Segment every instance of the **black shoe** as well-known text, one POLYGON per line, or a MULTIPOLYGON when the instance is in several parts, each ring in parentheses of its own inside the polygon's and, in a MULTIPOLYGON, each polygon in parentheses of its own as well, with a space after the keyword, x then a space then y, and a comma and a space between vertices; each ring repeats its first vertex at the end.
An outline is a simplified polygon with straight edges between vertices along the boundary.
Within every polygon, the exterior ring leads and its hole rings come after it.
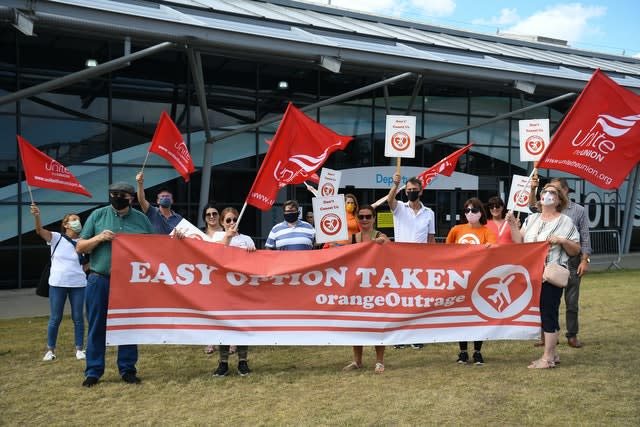
POLYGON ((394 348, 397 349, 402 349, 406 348, 407 345, 403 344, 398 344, 400 345, 394 345, 394 348))
POLYGON ((469 359, 468 352, 466 351, 461 351, 458 356, 457 363, 462 364, 467 364, 467 363, 469 359))
POLYGON ((473 360, 475 365, 483 365, 484 363, 484 361, 480 351, 474 351, 473 356, 473 360))
POLYGON ((216 377, 222 377, 227 375, 228 373, 228 363, 226 362, 220 362, 215 372, 214 370, 213 376, 216 377))
POLYGON ((142 381, 138 378, 134 372, 127 372, 123 375, 122 376, 122 380, 127 383, 130 384, 140 384, 141 382, 142 381))
POLYGON ((419 343, 417 344, 411 344, 411 348, 416 349, 422 349, 424 346, 424 344, 419 343))
POLYGON ((251 371, 246 360, 240 360, 238 363, 238 371, 240 376, 244 376, 248 375, 251 371))
POLYGON ((82 384, 83 387, 85 387, 89 388, 97 384, 100 378, 89 376, 87 377, 86 377, 82 384))

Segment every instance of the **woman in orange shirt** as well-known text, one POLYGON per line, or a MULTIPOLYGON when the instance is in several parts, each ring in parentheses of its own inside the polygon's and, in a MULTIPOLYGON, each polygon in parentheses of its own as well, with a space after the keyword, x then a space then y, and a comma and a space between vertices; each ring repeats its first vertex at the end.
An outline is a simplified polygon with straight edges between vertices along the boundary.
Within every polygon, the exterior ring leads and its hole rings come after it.
MULTIPOLYGON (((487 222, 486 214, 484 210, 482 202, 477 198, 471 198, 464 203, 464 214, 467 222, 453 227, 447 235, 446 243, 469 244, 491 244, 496 243, 496 238, 493 232, 486 226, 487 222)), ((474 349, 473 360, 474 364, 479 365, 485 364, 481 352, 483 341, 474 341, 474 349)), ((467 364, 469 358, 467 350, 468 343, 462 340, 459 344, 460 352, 456 363, 467 364)))

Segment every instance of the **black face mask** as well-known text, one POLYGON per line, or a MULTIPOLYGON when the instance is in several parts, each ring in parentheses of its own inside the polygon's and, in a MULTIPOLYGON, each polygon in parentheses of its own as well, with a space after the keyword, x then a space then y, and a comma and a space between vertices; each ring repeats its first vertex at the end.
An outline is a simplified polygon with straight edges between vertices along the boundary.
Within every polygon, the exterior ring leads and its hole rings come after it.
POLYGON ((110 196, 109 199, 110 203, 114 209, 118 210, 122 210, 130 205, 130 202, 128 198, 124 197, 116 197, 110 196))
POLYGON ((419 199, 419 191, 407 191, 407 196, 409 201, 415 201, 419 199))
POLYGON ((284 216, 285 221, 289 223, 295 223, 298 219, 298 213, 296 212, 292 212, 294 213, 285 213, 284 216))

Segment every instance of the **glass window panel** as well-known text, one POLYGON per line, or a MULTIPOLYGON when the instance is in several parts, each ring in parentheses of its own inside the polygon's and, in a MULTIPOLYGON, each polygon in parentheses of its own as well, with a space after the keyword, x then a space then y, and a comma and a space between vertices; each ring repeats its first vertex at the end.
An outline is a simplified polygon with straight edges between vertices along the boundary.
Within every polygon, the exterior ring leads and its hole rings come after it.
MULTIPOLYGON (((474 144, 483 145, 508 146, 509 142, 509 120, 502 120, 495 122, 489 123, 470 130, 470 139, 474 144)), ((471 125, 473 125, 486 121, 486 118, 471 117, 471 125)))
MULTIPOLYGON (((454 115, 442 114, 427 112, 426 117, 426 138, 430 138, 439 134, 450 131, 462 128, 467 126, 467 117, 454 115)), ((440 140, 444 142, 458 144, 467 144, 467 132, 461 132, 440 140)))
POLYGON ((433 96, 429 96, 424 99, 424 104, 428 112, 441 113, 450 113, 467 114, 467 105, 468 97, 453 97, 433 96))
POLYGON ((509 112, 509 98, 501 97, 470 97, 470 115, 483 115, 491 117, 509 112))

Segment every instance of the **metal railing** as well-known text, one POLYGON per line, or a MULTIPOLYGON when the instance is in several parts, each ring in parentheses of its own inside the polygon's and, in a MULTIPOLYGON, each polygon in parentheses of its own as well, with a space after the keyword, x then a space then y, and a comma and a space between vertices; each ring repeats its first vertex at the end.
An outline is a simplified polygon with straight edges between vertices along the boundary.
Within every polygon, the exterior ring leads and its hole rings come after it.
POLYGON ((622 248, 619 231, 616 229, 602 229, 600 230, 590 230, 590 239, 592 251, 592 255, 591 262, 595 264, 609 264, 608 269, 615 267, 621 269, 620 264, 622 253, 622 248))

